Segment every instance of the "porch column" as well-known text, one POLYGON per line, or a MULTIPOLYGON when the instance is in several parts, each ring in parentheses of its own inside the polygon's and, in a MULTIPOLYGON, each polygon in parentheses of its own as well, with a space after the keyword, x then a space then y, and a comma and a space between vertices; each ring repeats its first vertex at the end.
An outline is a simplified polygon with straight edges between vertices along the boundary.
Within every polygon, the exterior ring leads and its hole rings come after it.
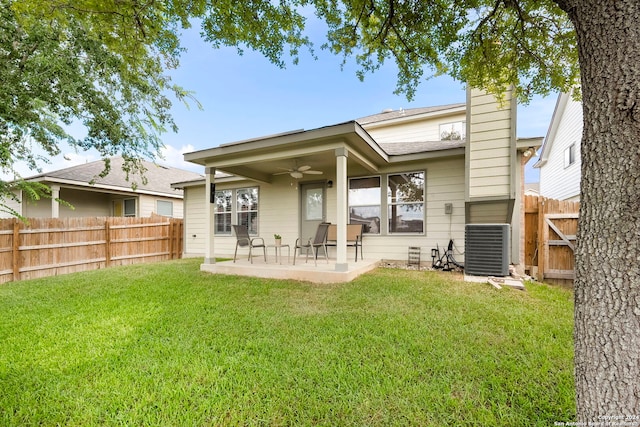
POLYGON ((348 192, 347 169, 347 164, 348 150, 345 148, 339 148, 335 150, 336 158, 336 211, 337 234, 336 249, 336 260, 335 271, 348 271, 346 239, 346 227, 348 215, 348 203, 347 198, 348 192))
POLYGON ((59 202, 57 201, 60 197, 60 186, 58 185, 52 185, 50 186, 51 192, 51 218, 59 218, 59 202))
POLYGON ((205 169, 205 201, 206 205, 205 210, 205 245, 204 264, 215 264, 215 253, 214 236, 215 227, 214 222, 215 214, 215 176, 215 168, 207 167, 205 169))

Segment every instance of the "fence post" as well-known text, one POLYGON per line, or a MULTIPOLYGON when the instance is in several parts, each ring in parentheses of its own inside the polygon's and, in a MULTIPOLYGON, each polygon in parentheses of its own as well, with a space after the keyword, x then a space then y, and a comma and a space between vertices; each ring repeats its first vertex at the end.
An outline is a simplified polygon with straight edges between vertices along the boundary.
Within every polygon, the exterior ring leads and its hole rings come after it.
POLYGON ((110 266, 111 256, 111 240, 110 223, 108 219, 105 222, 105 267, 109 267, 110 266))
POLYGON ((538 275, 537 280, 541 282, 544 278, 545 260, 545 250, 544 225, 546 209, 545 198, 539 196, 538 203, 538 238, 537 247, 538 271, 538 275))
POLYGON ((13 276, 13 280, 16 281, 20 280, 20 256, 19 252, 20 242, 20 224, 18 219, 13 218, 13 241, 12 250, 13 276))
POLYGON ((169 219, 168 225, 169 247, 169 258, 170 260, 174 259, 174 229, 175 231, 174 223, 173 219, 169 219))

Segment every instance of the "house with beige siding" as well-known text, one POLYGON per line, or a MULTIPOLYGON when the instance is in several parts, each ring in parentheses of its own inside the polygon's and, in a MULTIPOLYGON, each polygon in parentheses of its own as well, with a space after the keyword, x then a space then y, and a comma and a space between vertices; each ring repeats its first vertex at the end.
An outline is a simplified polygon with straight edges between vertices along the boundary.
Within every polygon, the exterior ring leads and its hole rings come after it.
MULTIPOLYGON (((202 175, 185 170, 159 165, 152 162, 142 162, 145 168, 144 181, 140 175, 128 175, 122 168, 124 160, 120 157, 115 157, 110 160, 111 165, 110 172, 104 177, 99 176, 106 166, 102 160, 44 173, 27 178, 26 181, 43 183, 51 188, 53 198, 34 200, 21 191, 16 191, 16 200, 7 200, 2 202, 23 217, 32 218, 101 217, 105 216, 126 217, 147 217, 153 214, 176 218, 183 218, 183 190, 171 186, 172 182, 202 179, 202 175), (66 203, 59 203, 54 199, 61 199, 66 203)), ((0 212, 1 217, 14 216, 7 212, 0 212)))
POLYGON ((533 166, 540 169, 540 184, 539 191, 542 196, 558 200, 579 201, 580 197, 581 162, 580 150, 583 126, 582 102, 574 100, 572 94, 561 93, 558 97, 549 129, 540 153, 539 159, 533 166))
POLYGON ((511 224, 511 263, 520 264, 521 197, 523 190, 524 151, 540 145, 541 138, 518 140, 516 136, 516 104, 509 91, 501 101, 481 91, 469 90, 466 103, 402 110, 390 110, 351 121, 309 130, 301 130, 230 143, 183 155, 186 160, 205 167, 205 179, 173 184, 184 191, 185 209, 185 256, 204 256, 203 270, 216 271, 216 257, 233 257, 236 241, 231 224, 246 225, 251 235, 259 236, 272 243, 274 234, 281 234, 283 242, 293 246, 296 239, 313 236, 320 221, 329 222, 337 226, 337 245, 329 250, 332 269, 346 272, 356 261, 351 248, 346 245, 346 224, 364 224, 363 253, 367 260, 407 260, 408 247, 421 247, 421 260, 431 263, 431 248, 444 247, 453 239, 457 259, 464 262, 465 244, 465 225, 474 222, 511 224))

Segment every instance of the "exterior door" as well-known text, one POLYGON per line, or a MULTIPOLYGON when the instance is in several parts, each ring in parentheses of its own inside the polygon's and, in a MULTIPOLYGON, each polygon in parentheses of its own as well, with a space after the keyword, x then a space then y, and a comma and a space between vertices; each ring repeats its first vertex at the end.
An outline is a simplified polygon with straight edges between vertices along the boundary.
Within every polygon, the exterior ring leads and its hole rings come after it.
POLYGON ((317 183, 300 184, 301 198, 300 196, 301 204, 300 210, 301 216, 301 225, 300 236, 306 243, 306 239, 314 237, 318 226, 326 218, 325 185, 324 181, 317 183))

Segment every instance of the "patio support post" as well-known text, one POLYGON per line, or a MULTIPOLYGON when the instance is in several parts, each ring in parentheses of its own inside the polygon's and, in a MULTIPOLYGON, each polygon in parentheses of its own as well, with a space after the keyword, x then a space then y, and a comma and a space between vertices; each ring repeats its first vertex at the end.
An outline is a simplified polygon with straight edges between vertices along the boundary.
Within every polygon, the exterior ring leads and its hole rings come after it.
POLYGON ((347 255, 346 226, 347 222, 348 208, 347 193, 348 195, 347 166, 348 149, 344 148, 338 148, 335 150, 336 158, 336 193, 337 197, 336 206, 337 239, 336 244, 336 260, 335 271, 348 271, 347 255))
POLYGON ((59 218, 59 204, 58 200, 60 197, 60 186, 58 185, 52 185, 50 186, 51 190, 51 218, 59 218))
POLYGON ((206 202, 205 213, 206 218, 205 227, 205 251, 204 264, 215 264, 215 255, 214 234, 215 229, 214 222, 215 214, 214 216, 216 206, 214 198, 215 180, 215 168, 209 167, 205 167, 205 204, 206 202))

